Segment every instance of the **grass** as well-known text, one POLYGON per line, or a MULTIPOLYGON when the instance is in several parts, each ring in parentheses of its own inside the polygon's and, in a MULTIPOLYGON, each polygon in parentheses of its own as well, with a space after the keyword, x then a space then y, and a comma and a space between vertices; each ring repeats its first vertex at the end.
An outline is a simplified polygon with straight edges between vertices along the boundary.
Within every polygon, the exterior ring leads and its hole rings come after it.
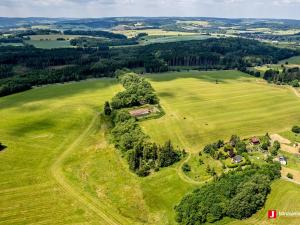
POLYGON ((140 33, 146 33, 150 36, 170 36, 187 35, 191 35, 196 34, 192 32, 188 32, 172 31, 165 31, 161 29, 142 29, 140 30, 117 30, 112 32, 117 33, 119 33, 125 35, 129 38, 134 37, 140 33))
POLYGON ((292 57, 286 60, 283 60, 278 63, 280 64, 285 64, 285 62, 288 62, 290 64, 300 65, 300 56, 294 56, 296 57, 292 57))
POLYGON ((187 151, 193 152, 197 152, 202 149, 204 145, 220 139, 228 140, 233 133, 243 137, 248 137, 254 135, 262 135, 268 132, 272 133, 290 129, 295 122, 300 120, 300 100, 290 89, 274 86, 263 82, 257 82, 257 79, 236 71, 217 71, 205 72, 192 71, 188 72, 178 72, 149 75, 147 77, 151 82, 161 101, 161 104, 165 111, 166 115, 159 119, 142 122, 142 126, 146 133, 150 135, 155 141, 162 142, 169 138, 174 141, 176 145, 186 148, 187 151))
POLYGON ((36 224, 40 223, 63 224, 71 223, 106 224, 174 224, 174 207, 186 192, 192 190, 194 185, 184 182, 177 174, 178 163, 172 167, 163 169, 158 173, 146 178, 139 178, 128 170, 127 164, 110 144, 106 142, 105 133, 106 129, 97 114, 102 108, 105 101, 112 98, 121 88, 114 79, 102 79, 64 84, 52 85, 5 97, 0 99, 1 126, 0 130, 1 142, 9 147, 0 153, 1 162, 0 167, 0 224, 36 224))
POLYGON ((49 40, 29 40, 24 42, 28 43, 26 44, 32 45, 37 48, 49 49, 56 48, 63 48, 72 47, 69 41, 65 41, 49 40))
MULTIPOLYGON (((123 224, 176 224, 174 218, 174 207, 185 193, 193 190, 197 185, 180 176, 182 162, 141 179, 129 171, 126 162, 107 140, 106 134, 107 128, 98 115, 105 101, 111 99, 121 88, 114 79, 94 79, 86 81, 46 86, 10 96, 0 98, 0 132, 1 142, 9 147, 0 153, 0 224, 7 224, 123 224)), ((256 83, 255 79, 235 71, 201 72, 192 71, 184 73, 166 73, 148 77, 161 98, 161 104, 166 111, 166 115, 160 119, 145 121, 141 123, 146 130, 154 138, 161 142, 171 138, 179 145, 184 144, 187 151, 197 152, 205 142, 229 136, 233 133, 244 135, 262 133, 271 129, 281 130, 298 120, 299 100, 289 89, 280 88, 266 84, 256 83), (156 136, 155 130, 149 127, 152 122, 163 137, 156 136), (215 79, 219 79, 219 84, 215 84, 215 79), (269 105, 270 100, 275 107, 269 105), (270 116, 266 110, 271 110, 270 116)), ((266 210, 270 208, 299 210, 299 187, 282 180, 274 182, 266 207, 252 218, 241 222, 228 219, 222 221, 235 223, 256 224, 260 221, 266 221, 266 210)), ((190 179, 203 171, 196 166, 199 156, 192 155, 189 161, 192 167, 190 179)), ((288 219, 286 224, 297 224, 295 219, 288 219)), ((208 159, 207 163, 217 163, 208 159)))

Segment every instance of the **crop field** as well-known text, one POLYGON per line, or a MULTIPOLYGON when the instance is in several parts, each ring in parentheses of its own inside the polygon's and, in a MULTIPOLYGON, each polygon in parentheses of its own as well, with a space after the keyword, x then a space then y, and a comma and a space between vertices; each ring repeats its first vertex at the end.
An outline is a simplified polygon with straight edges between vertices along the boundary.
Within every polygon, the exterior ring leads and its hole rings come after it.
MULTIPOLYGON (((0 132, 1 142, 9 147, 0 153, 0 224, 129 224, 150 224, 155 225, 175 224, 173 207, 179 202, 183 195, 200 185, 183 175, 181 169, 182 161, 145 178, 140 178, 129 171, 126 162, 110 143, 106 136, 108 131, 99 114, 105 101, 110 100, 122 87, 113 79, 96 79, 86 81, 52 85, 5 97, 0 98, 0 132)), ((259 82, 253 78, 236 71, 167 73, 147 76, 158 93, 166 115, 159 119, 141 122, 147 134, 158 141, 173 140, 179 145, 187 146, 186 151, 197 152, 205 143, 221 138, 227 138, 233 133, 245 136, 272 131, 288 130, 295 121, 299 121, 299 100, 290 89, 280 88, 259 82), (273 117, 269 118, 268 109, 273 117), (244 105, 240 102, 244 98, 244 105), (216 113, 212 114, 213 109, 216 113)), ((266 213, 269 208, 288 211, 288 207, 298 210, 300 191, 297 185, 281 180, 275 182, 265 208, 246 221, 223 220, 234 224, 257 224, 260 220, 267 224, 266 213)), ((298 224, 292 218, 273 224, 298 224)))
POLYGON ((260 80, 236 71, 220 71, 204 72, 192 71, 190 72, 178 72, 150 75, 147 76, 157 93, 161 101, 161 104, 167 114, 159 119, 146 121, 141 124, 147 133, 156 141, 161 142, 169 138, 174 141, 180 146, 191 152, 197 152, 202 149, 204 145, 220 139, 228 140, 233 133, 243 137, 248 137, 252 135, 261 135, 267 132, 272 133, 288 130, 294 125, 295 121, 300 121, 300 98, 295 95, 289 88, 279 87, 268 84, 260 80))

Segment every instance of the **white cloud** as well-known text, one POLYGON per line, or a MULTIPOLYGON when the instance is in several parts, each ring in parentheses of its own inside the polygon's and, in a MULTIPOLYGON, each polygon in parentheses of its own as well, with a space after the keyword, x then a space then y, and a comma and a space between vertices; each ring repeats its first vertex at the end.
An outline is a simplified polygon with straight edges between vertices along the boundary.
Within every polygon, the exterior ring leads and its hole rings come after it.
POLYGON ((116 16, 201 16, 224 17, 261 17, 284 18, 296 18, 300 19, 300 0, 212 0, 0 0, 0 16, 21 16, 25 17, 32 16, 59 17, 93 17, 116 16))

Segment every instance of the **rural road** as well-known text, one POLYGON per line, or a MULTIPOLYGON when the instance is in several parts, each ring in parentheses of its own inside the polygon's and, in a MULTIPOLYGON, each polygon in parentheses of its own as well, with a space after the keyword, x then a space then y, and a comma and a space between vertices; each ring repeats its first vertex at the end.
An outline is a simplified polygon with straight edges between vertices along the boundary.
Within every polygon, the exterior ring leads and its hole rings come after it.
POLYGON ((97 121, 98 113, 93 118, 89 124, 85 129, 62 153, 56 160, 51 167, 51 173, 54 178, 57 182, 64 190, 67 193, 77 200, 87 209, 92 211, 99 217, 99 221, 103 221, 108 225, 131 224, 123 219, 125 218, 118 218, 118 216, 109 214, 105 209, 105 205, 98 200, 93 198, 85 193, 78 189, 74 189, 74 187, 66 180, 62 170, 63 161, 67 158, 67 156, 73 152, 76 148, 89 134, 93 127, 97 121))

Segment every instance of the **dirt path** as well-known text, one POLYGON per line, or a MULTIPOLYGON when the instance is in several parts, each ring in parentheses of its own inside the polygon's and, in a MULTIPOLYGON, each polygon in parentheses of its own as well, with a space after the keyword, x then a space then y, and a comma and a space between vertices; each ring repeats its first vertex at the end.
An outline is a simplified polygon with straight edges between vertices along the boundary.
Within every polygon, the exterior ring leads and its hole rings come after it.
POLYGON ((296 96, 300 98, 300 93, 296 88, 292 87, 290 87, 295 94, 296 96))
POLYGON ((280 142, 281 145, 281 149, 286 152, 294 154, 299 154, 299 150, 297 149, 300 147, 296 147, 290 146, 291 142, 291 141, 285 138, 278 134, 273 134, 271 135, 270 135, 272 142, 276 141, 280 142))
POLYGON ((188 153, 188 157, 177 167, 177 173, 180 178, 184 181, 191 184, 197 185, 206 184, 204 183, 208 182, 212 180, 212 178, 209 179, 204 181, 196 181, 189 177, 182 171, 182 167, 184 163, 186 163, 190 160, 191 156, 191 153, 188 153))
POLYGON ((276 140, 282 144, 288 144, 286 145, 291 144, 291 141, 285 138, 278 134, 271 134, 270 136, 273 142, 276 141, 276 140))
POLYGON ((62 153, 56 160, 51 167, 51 173, 54 178, 57 182, 65 191, 76 199, 84 206, 89 210, 93 211, 102 221, 105 221, 105 224, 111 225, 124 224, 129 224, 129 222, 125 221, 117 216, 107 212, 106 207, 104 204, 81 191, 76 189, 66 180, 62 170, 63 161, 67 158, 67 156, 73 152, 76 148, 89 134, 97 120, 98 114, 93 117, 93 118, 87 127, 62 153))

